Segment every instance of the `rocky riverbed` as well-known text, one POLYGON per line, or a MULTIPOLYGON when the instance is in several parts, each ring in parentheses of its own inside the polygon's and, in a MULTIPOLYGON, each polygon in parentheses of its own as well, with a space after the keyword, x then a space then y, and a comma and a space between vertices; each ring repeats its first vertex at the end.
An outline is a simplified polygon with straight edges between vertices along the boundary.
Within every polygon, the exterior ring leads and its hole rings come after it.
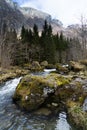
POLYGON ((22 110, 30 112, 32 111, 36 114, 41 115, 50 116, 54 114, 56 115, 58 113, 62 110, 66 111, 70 120, 76 127, 76 128, 86 130, 87 128, 87 122, 86 124, 87 116, 86 112, 83 108, 84 103, 87 97, 87 63, 86 59, 83 63, 83 61, 77 62, 71 61, 69 65, 59 65, 61 64, 51 65, 49 64, 45 61, 40 64, 37 62, 36 61, 31 64, 27 65, 24 66, 24 69, 12 69, 11 71, 4 74, 2 73, 0 81, 2 82, 10 78, 13 78, 17 76, 24 75, 25 75, 21 80, 17 87, 15 92, 13 96, 13 100, 22 110), (49 69, 53 69, 53 71, 54 66, 56 71, 46 75, 42 74, 43 75, 39 75, 35 74, 39 71, 41 73, 43 73, 43 70, 49 69))

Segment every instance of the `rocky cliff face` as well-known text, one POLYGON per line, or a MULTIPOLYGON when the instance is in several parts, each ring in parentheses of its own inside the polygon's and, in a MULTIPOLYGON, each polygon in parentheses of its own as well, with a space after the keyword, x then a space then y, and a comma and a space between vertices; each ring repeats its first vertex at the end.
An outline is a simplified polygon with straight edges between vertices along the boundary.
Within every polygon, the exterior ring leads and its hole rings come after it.
POLYGON ((40 31, 42 29, 44 22, 44 20, 47 20, 50 25, 51 23, 51 25, 53 29, 53 33, 61 32, 61 31, 63 32, 65 36, 71 37, 75 37, 76 36, 77 38, 77 34, 79 29, 79 25, 71 25, 66 28, 64 28, 62 22, 57 19, 52 19, 51 15, 48 14, 36 9, 28 7, 21 7, 15 2, 12 1, 14 0, 0 0, 0 34, 2 31, 3 25, 5 22, 8 26, 8 28, 14 28, 18 31, 16 32, 20 32, 20 30, 23 24, 26 28, 32 28, 34 24, 38 24, 37 25, 40 31))
POLYGON ((25 19, 24 15, 15 7, 15 4, 11 3, 9 4, 8 0, 4 1, 6 0, 0 0, 0 31, 1 33, 2 29, 4 23, 7 24, 8 28, 13 28, 17 29, 21 26, 26 22, 25 19))
POLYGON ((57 31, 62 29, 63 27, 62 28, 62 23, 58 20, 52 19, 51 15, 48 14, 32 8, 28 8, 20 7, 19 6, 16 2, 14 2, 11 0, 0 0, 0 33, 2 32, 3 24, 6 23, 9 29, 10 28, 15 28, 18 32, 22 26, 23 25, 28 28, 32 28, 34 24, 37 24, 39 29, 42 29, 43 23, 44 25, 44 20, 47 20, 49 24, 50 23, 52 25, 53 29, 54 32, 58 32, 57 31))

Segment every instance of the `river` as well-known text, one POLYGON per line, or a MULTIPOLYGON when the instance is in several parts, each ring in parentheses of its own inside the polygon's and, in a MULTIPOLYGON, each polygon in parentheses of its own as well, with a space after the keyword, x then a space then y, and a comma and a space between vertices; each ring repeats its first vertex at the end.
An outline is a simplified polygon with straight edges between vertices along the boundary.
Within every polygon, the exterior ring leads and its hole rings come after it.
POLYGON ((52 116, 54 117, 48 118, 44 116, 36 116, 32 113, 26 113, 18 109, 14 103, 12 101, 12 95, 13 95, 17 85, 19 82, 21 78, 15 78, 15 79, 8 81, 5 83, 1 85, 0 86, 0 130, 75 130, 75 129, 71 127, 71 126, 67 121, 67 116, 65 112, 62 112, 57 115, 55 116, 57 117, 52 116))

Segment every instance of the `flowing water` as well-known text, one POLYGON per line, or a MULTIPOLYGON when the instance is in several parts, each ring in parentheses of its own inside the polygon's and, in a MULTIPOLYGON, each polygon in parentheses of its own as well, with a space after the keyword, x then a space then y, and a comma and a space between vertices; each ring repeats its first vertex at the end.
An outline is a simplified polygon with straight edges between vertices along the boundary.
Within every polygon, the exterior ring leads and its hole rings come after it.
POLYGON ((67 121, 66 118, 66 113, 64 112, 62 112, 55 117, 51 117, 50 119, 44 116, 40 117, 42 116, 36 116, 32 113, 25 113, 17 108, 15 104, 12 101, 12 95, 13 95, 17 85, 19 82, 21 78, 15 78, 15 79, 8 81, 4 84, 0 85, 0 130, 74 130, 67 121))

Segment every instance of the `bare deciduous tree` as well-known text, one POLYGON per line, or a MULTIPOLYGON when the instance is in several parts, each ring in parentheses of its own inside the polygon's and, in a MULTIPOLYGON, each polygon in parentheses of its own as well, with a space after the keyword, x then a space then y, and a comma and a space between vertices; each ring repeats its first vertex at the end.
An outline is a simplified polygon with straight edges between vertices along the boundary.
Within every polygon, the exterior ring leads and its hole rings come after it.
POLYGON ((81 39, 81 43, 83 52, 83 57, 85 58, 87 54, 87 19, 82 15, 81 14, 80 22, 80 26, 79 35, 81 39))

